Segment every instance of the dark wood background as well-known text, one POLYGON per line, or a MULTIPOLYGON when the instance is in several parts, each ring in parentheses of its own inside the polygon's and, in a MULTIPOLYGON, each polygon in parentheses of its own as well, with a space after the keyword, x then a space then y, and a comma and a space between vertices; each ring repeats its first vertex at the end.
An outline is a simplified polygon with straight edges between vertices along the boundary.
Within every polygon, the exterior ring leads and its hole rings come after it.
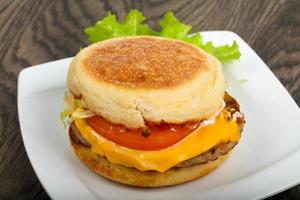
MULTIPOLYGON (((73 0, 0 0, 0 142, 0 199, 45 199, 49 198, 36 176, 25 152, 20 132, 17 111, 17 81, 18 73, 24 68, 34 65, 75 55, 80 47, 87 44, 87 39, 83 32, 84 28, 92 24, 97 20, 105 16, 108 10, 117 13, 121 19, 132 7, 143 11, 145 15, 149 17, 149 23, 157 27, 156 21, 168 10, 173 10, 178 18, 194 26, 194 31, 215 30, 230 30, 239 34, 263 59, 284 85, 299 105, 300 101, 300 0, 184 0, 165 1, 153 0, 149 1, 135 0, 119 1, 73 0)), ((272 199, 300 199, 300 185, 272 197, 272 199)))

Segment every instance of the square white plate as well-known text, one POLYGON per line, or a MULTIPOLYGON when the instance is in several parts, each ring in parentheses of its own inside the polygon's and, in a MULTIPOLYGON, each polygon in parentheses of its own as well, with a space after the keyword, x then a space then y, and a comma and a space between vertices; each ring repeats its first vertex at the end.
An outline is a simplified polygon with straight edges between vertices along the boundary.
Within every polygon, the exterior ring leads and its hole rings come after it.
POLYGON ((146 199, 253 199, 265 197, 288 188, 300 182, 300 176, 299 172, 300 166, 300 109, 282 85, 254 51, 237 35, 231 32, 221 31, 215 32, 204 32, 203 37, 207 40, 212 40, 216 44, 225 44, 237 39, 242 55, 240 61, 224 65, 225 73, 228 77, 239 79, 248 79, 246 83, 229 87, 228 91, 238 100, 245 115, 247 122, 241 140, 228 160, 219 168, 204 178, 183 185, 154 189, 144 189, 126 186, 118 184, 96 175, 78 160, 72 151, 68 138, 67 132, 60 121, 59 114, 63 109, 63 95, 66 88, 66 79, 67 71, 71 58, 61 60, 39 65, 25 69, 19 74, 18 91, 18 111, 22 135, 28 156, 36 173, 47 192, 54 199, 146 199))

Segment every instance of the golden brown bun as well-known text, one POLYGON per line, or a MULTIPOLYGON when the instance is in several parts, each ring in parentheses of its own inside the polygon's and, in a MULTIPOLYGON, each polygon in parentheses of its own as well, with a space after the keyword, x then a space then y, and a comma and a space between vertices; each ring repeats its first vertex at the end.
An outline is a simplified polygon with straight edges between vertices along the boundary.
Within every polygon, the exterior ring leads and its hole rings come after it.
POLYGON ((71 135, 70 136, 71 143, 76 154, 89 168, 98 174, 103 176, 109 179, 125 184, 142 187, 159 187, 166 186, 175 185, 187 182, 206 175, 215 169, 220 165, 227 159, 231 152, 231 151, 224 155, 219 156, 216 160, 208 162, 204 164, 200 164, 187 167, 177 168, 172 168, 167 171, 163 173, 158 172, 154 171, 148 171, 142 172, 136 169, 114 164, 109 161, 105 158, 99 156, 95 154, 87 147, 81 144, 74 141, 71 135))
POLYGON ((130 127, 143 127, 146 121, 156 122, 179 123, 191 120, 201 120, 209 117, 213 114, 222 106, 225 84, 221 65, 219 61, 199 48, 184 42, 176 40, 150 36, 138 36, 112 39, 96 43, 80 51, 73 60, 70 67, 68 75, 68 88, 74 94, 83 98, 89 108, 110 121, 116 123, 120 123, 130 127))

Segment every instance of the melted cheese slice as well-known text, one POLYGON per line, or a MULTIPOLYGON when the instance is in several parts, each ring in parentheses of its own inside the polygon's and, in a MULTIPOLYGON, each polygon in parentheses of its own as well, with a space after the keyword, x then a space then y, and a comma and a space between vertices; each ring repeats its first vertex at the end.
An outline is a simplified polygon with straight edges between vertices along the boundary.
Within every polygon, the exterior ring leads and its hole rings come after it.
POLYGON ((88 125, 84 119, 76 119, 75 123, 81 134, 91 145, 92 152, 107 158, 110 162, 123 165, 129 167, 133 167, 139 169, 140 171, 153 170, 161 172, 164 172, 179 163, 199 155, 204 152, 221 143, 232 141, 238 142, 240 135, 237 123, 234 121, 225 120, 223 113, 216 118, 214 125, 212 124, 200 127, 184 139, 178 143, 169 147, 160 150, 150 151, 145 151, 132 149, 125 147, 119 145, 106 139, 96 132, 88 125))

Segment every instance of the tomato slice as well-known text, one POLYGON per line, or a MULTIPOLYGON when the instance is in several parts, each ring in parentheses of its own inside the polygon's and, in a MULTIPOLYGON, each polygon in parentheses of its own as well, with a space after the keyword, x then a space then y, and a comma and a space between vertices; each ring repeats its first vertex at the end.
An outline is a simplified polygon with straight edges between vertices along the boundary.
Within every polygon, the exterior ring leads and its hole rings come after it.
POLYGON ((175 144, 180 141, 195 130, 199 126, 201 122, 189 122, 182 124, 169 124, 165 123, 161 124, 155 124, 147 123, 147 129, 129 129, 122 125, 112 123, 99 116, 95 116, 87 118, 86 117, 86 121, 97 133, 113 142, 126 147, 139 150, 157 150, 165 148, 175 144))

